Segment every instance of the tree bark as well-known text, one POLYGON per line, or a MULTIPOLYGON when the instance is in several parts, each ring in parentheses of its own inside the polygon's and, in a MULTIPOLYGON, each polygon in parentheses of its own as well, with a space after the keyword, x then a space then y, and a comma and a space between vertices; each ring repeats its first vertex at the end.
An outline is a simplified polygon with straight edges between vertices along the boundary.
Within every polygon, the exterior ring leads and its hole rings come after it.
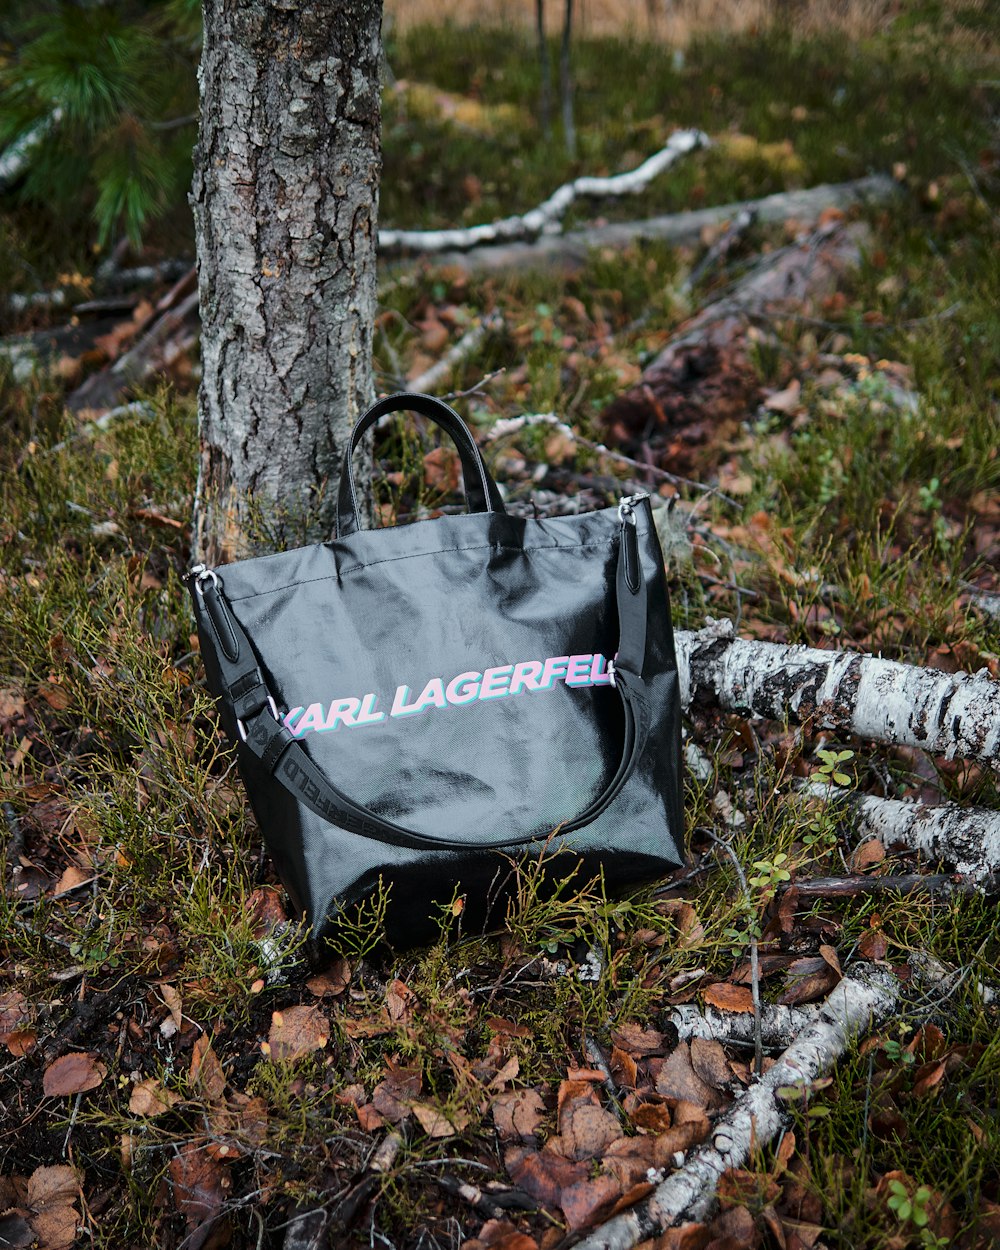
POLYGON ((195 516, 194 552, 209 563, 329 535, 340 459, 352 423, 372 397, 371 345, 376 296, 376 232, 380 162, 380 0, 204 0, 204 44, 200 71, 201 124, 192 197, 199 259, 203 378, 200 395, 201 453, 195 516))

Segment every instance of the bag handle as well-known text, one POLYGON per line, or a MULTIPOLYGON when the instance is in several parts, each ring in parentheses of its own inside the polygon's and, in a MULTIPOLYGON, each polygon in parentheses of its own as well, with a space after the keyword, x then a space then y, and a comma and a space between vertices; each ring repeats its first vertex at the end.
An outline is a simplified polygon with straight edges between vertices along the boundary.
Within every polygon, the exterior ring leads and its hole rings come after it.
MULTIPOLYGON (((249 638, 229 607, 219 576, 204 569, 193 572, 193 590, 202 599, 208 616, 226 704, 235 718, 241 741, 267 771, 296 798, 321 817, 353 833, 398 846, 421 849, 455 849, 463 843, 410 830, 385 820, 372 810, 354 802, 327 778, 280 719, 275 701, 264 680, 249 638)), ((583 812, 557 826, 562 835, 583 827, 599 816, 618 794, 633 771, 643 751, 651 719, 643 675, 647 613, 646 581, 641 572, 633 498, 620 505, 621 530, 616 579, 616 596, 620 627, 618 652, 609 667, 613 684, 621 698, 625 717, 625 731, 620 761, 612 780, 583 812)), ((535 834, 474 843, 473 850, 512 848, 546 840, 547 834, 535 834)))
POLYGON ((346 452, 339 484, 336 524, 337 537, 341 538, 360 531, 360 511, 353 471, 353 455, 361 439, 381 416, 402 411, 416 412, 434 422, 447 432, 456 444, 460 459, 467 502, 470 512, 506 512, 498 489, 488 471, 471 431, 456 411, 439 399, 426 394, 404 392, 388 396, 376 402, 354 425, 346 452))

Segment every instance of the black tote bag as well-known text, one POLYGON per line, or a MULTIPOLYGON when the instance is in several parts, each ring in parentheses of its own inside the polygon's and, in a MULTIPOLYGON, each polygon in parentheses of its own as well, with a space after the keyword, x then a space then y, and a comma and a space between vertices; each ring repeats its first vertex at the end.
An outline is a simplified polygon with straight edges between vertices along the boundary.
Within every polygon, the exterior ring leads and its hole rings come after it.
POLYGON ((660 875, 682 862, 683 829, 678 682, 663 562, 647 496, 634 496, 614 509, 534 520, 508 515, 469 429, 451 408, 428 395, 400 394, 379 401, 356 423, 341 475, 335 540, 192 573, 189 580, 206 671, 260 828, 295 907, 309 918, 319 944, 338 910, 369 895, 381 881, 388 887, 387 937, 401 943, 423 939, 436 905, 463 891, 468 921, 478 926, 503 921, 504 884, 519 857, 553 853, 549 873, 601 873, 611 889, 660 875), (437 423, 455 439, 470 512, 373 531, 361 531, 351 459, 358 442, 381 415, 413 411, 437 423))

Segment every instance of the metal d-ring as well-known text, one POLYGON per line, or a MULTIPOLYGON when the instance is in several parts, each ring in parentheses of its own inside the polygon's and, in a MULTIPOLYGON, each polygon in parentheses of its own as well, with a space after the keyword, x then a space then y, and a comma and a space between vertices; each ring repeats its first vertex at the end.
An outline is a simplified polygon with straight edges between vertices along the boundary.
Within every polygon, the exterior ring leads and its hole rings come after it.
POLYGON ((189 572, 195 579, 195 588, 198 594, 203 596, 204 592, 202 588, 202 582, 211 579, 213 587, 218 587, 219 580, 214 570, 208 568, 203 564, 199 564, 192 567, 189 572))

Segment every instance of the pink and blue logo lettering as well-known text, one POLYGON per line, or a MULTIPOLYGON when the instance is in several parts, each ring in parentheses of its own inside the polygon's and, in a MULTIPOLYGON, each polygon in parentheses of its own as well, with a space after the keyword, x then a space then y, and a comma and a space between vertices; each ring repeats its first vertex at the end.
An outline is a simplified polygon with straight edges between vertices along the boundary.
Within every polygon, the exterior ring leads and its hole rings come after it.
POLYGON ((316 702, 292 708, 282 719, 294 737, 300 738, 311 732, 326 732, 377 724, 389 718, 409 717, 479 702, 550 691, 560 682, 571 688, 607 686, 611 681, 606 658, 600 654, 583 654, 524 661, 488 668, 483 671, 465 671, 450 678, 434 677, 415 695, 407 685, 398 686, 387 711, 380 708, 378 694, 372 691, 361 696, 335 699, 328 703, 316 702))

